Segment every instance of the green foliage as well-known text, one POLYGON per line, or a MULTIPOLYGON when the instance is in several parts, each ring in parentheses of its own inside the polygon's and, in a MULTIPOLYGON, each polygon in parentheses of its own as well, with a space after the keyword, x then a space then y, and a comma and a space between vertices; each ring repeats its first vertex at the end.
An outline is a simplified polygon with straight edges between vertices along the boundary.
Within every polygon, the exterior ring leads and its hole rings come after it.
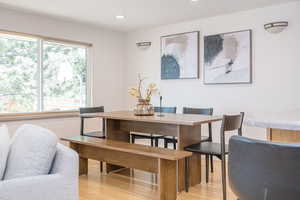
POLYGON ((0 112, 27 112, 36 110, 37 82, 36 83, 37 69, 38 65, 37 64, 37 54, 38 50, 36 41, 30 41, 0 38, 0 112))
MULTIPOLYGON (((59 99, 63 101, 65 99, 69 99, 71 104, 85 104, 87 72, 86 71, 86 49, 72 46, 61 45, 53 43, 45 42, 44 47, 44 61, 43 65, 44 87, 44 95, 46 102, 45 109, 52 109, 48 107, 53 107, 53 105, 47 105, 49 101, 55 99, 59 99)), ((57 108, 64 109, 64 108, 58 106, 57 108)))
MULTIPOLYGON (((0 112, 31 112, 38 111, 39 87, 39 78, 40 76, 38 62, 39 53, 38 40, 33 40, 7 39, 0 37, 0 112)), ((46 110, 71 109, 85 104, 86 100, 86 80, 87 78, 86 49, 81 47, 67 46, 55 43, 44 42, 43 51, 43 68, 42 66, 43 92, 44 106, 46 110)))

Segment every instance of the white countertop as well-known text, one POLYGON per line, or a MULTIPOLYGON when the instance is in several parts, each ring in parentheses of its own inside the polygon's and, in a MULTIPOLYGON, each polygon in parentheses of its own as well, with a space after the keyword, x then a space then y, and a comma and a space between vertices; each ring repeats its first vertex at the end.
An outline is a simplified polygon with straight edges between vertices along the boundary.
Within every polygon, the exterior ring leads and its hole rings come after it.
POLYGON ((299 109, 287 112, 275 113, 271 113, 254 116, 248 116, 245 120, 245 124, 249 126, 253 126, 263 128, 270 128, 288 130, 293 130, 300 131, 300 109, 299 109))

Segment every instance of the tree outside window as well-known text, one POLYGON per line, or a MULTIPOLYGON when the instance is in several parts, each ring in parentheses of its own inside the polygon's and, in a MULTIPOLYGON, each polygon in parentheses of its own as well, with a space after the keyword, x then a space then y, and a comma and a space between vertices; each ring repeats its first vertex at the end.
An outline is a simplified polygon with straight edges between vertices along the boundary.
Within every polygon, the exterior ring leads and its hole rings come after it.
POLYGON ((87 47, 64 44, 39 40, 41 39, 26 38, 0 34, 0 113, 30 112, 70 110, 77 109, 82 106, 86 106, 87 102, 87 47))

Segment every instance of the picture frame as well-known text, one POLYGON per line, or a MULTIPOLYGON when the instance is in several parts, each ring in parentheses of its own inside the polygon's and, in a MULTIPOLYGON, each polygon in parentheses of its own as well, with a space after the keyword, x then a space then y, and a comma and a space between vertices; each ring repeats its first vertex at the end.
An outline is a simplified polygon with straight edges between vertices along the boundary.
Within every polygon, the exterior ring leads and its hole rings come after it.
POLYGON ((252 29, 247 29, 249 30, 245 30, 223 33, 206 36, 204 38, 204 50, 203 73, 203 79, 205 85, 214 84, 250 84, 253 82, 252 77, 252 29))
POLYGON ((199 79, 199 41, 200 31, 193 31, 191 32, 187 32, 169 35, 163 36, 161 38, 161 52, 160 56, 161 64, 161 80, 188 79, 199 79))

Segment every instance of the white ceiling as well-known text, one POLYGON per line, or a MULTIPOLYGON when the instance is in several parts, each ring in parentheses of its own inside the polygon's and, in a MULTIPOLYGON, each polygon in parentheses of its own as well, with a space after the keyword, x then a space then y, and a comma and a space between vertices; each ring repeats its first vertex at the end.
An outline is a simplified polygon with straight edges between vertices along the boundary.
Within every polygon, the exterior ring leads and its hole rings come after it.
POLYGON ((194 19, 208 17, 244 10, 252 9, 277 4, 284 3, 296 0, 200 0, 196 3, 189 0, 0 0, 0 6, 8 8, 20 9, 26 11, 53 16, 106 27, 121 31, 129 31, 156 26, 166 24, 179 22, 194 19), (127 17, 122 20, 115 19, 115 15, 124 15, 127 17))

